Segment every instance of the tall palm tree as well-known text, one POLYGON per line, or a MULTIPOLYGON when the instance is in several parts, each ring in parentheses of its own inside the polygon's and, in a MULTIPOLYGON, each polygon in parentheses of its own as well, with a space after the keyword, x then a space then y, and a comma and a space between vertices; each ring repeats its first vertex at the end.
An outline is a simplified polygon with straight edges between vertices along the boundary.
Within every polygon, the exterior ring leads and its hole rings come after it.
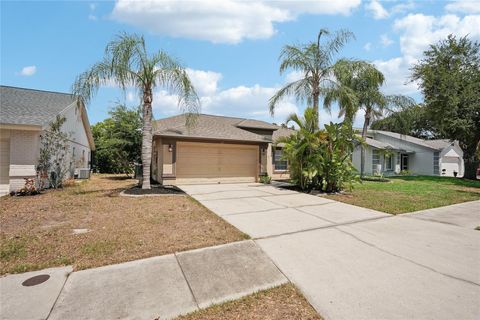
MULTIPOLYGON (((368 128, 372 120, 382 116, 385 112, 389 112, 400 107, 400 109, 415 103, 412 98, 401 95, 386 95, 382 93, 380 89, 385 80, 384 76, 374 65, 364 61, 339 60, 333 67, 333 73, 334 80, 329 87, 325 89, 324 107, 330 109, 333 102, 337 102, 340 110, 339 116, 344 116, 344 122, 353 125, 355 116, 360 109, 365 112, 361 138, 365 141, 368 128)), ((365 163, 365 148, 361 145, 361 175, 363 178, 365 163)))
POLYGON ((287 96, 294 95, 297 101, 307 101, 308 104, 313 106, 313 109, 316 115, 316 125, 318 128, 319 106, 319 99, 322 93, 322 89, 330 80, 331 73, 335 54, 345 45, 347 41, 354 37, 352 32, 345 30, 341 30, 337 31, 331 35, 327 29, 321 29, 318 34, 316 41, 301 45, 288 45, 283 48, 279 57, 281 61, 280 70, 281 75, 288 70, 293 70, 302 73, 302 78, 287 84, 272 96, 269 101, 269 108, 272 115, 281 100, 287 96), (323 36, 330 37, 325 43, 321 43, 323 36))
POLYGON ((200 106, 198 97, 185 70, 177 61, 161 50, 152 54, 147 53, 144 37, 134 34, 121 33, 113 40, 107 44, 103 59, 77 77, 72 89, 73 94, 81 98, 85 104, 89 102, 101 86, 113 83, 117 85, 125 91, 129 87, 134 87, 141 93, 143 117, 142 140, 142 148, 141 157, 143 170, 142 189, 150 189, 150 172, 152 149, 152 113, 153 91, 155 87, 160 86, 179 96, 178 104, 187 114, 187 122, 191 123, 200 106))

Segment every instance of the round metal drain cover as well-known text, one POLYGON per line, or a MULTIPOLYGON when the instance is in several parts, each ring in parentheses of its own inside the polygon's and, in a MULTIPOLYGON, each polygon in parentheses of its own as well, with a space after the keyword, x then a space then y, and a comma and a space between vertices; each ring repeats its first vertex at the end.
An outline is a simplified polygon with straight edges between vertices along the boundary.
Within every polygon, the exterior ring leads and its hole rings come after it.
POLYGON ((26 287, 38 285, 46 281, 50 278, 50 276, 46 274, 41 274, 43 275, 38 275, 30 278, 26 280, 21 284, 24 286, 28 286, 26 287))

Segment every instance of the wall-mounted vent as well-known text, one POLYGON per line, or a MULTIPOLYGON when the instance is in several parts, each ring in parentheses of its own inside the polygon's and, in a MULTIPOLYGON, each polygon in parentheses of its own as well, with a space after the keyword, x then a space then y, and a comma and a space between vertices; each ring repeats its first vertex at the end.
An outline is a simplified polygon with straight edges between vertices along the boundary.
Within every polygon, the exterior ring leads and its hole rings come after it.
POLYGON ((79 169, 78 179, 89 179, 90 177, 90 169, 79 169))

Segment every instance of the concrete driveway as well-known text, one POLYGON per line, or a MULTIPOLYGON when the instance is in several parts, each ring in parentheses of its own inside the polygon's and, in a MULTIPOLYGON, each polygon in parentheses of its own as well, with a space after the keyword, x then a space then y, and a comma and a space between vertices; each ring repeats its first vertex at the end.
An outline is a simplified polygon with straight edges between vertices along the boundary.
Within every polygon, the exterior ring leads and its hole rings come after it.
POLYGON ((190 195, 242 231, 250 235, 288 278, 300 288, 310 302, 325 319, 480 319, 480 231, 475 231, 474 227, 480 225, 480 201, 473 202, 398 216, 394 216, 313 196, 259 184, 227 184, 180 186, 190 195))

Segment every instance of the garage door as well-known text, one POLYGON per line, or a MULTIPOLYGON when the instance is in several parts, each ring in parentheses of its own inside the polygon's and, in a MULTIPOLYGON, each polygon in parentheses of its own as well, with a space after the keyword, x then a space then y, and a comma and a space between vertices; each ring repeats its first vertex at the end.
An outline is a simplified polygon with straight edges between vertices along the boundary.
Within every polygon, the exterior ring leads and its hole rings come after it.
POLYGON ((442 160, 441 168, 442 170, 442 175, 449 176, 454 176, 453 172, 455 171, 455 172, 459 173, 459 160, 461 160, 457 157, 443 157, 442 160), (443 174, 444 171, 445 174, 443 174))
POLYGON ((177 184, 186 183, 230 182, 255 182, 258 172, 258 161, 259 146, 231 144, 205 143, 189 142, 177 142, 176 159, 176 180, 177 184))
POLYGON ((9 186, 9 165, 10 159, 9 161, 10 153, 10 141, 7 139, 0 139, 0 194, 3 194, 8 192, 9 186))

